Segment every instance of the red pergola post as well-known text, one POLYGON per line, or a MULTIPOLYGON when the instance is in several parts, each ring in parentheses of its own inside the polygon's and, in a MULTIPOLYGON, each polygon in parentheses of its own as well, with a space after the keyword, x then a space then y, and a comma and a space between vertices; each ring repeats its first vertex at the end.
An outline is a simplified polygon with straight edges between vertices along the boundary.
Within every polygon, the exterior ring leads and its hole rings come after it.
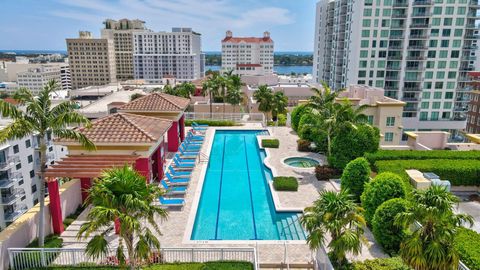
POLYGON ((179 130, 178 121, 173 121, 172 125, 168 131, 168 151, 170 152, 174 152, 178 151, 179 145, 179 130))
POLYGON ((157 170, 158 181, 162 181, 161 180, 163 177, 163 161, 162 150, 164 147, 164 142, 162 142, 159 146, 155 154, 155 157, 157 161, 157 168, 152 168, 155 170, 157 170))
POLYGON ((185 138, 185 116, 183 113, 181 117, 179 120, 180 139, 183 142, 185 138))
POLYGON ((119 234, 120 232, 120 220, 119 218, 115 218, 114 224, 115 234, 119 234))
POLYGON ((62 215, 61 204, 61 200, 59 192, 59 187, 57 179, 52 178, 54 179, 49 179, 48 183, 49 201, 49 206, 50 212, 53 231, 56 234, 61 234, 64 230, 62 215))
POLYGON ((82 202, 85 202, 89 194, 89 190, 92 184, 91 179, 92 178, 80 178, 81 184, 81 188, 82 202))
POLYGON ((149 183, 150 183, 150 171, 149 158, 137 158, 137 160, 135 162, 135 170, 136 170, 142 175, 145 177, 146 177, 146 182, 149 183))

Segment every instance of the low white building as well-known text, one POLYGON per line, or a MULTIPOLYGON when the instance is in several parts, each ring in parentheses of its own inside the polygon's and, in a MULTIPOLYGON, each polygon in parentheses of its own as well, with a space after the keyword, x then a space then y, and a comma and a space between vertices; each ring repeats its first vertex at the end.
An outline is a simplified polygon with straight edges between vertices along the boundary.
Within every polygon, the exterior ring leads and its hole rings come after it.
POLYGON ((30 89, 34 95, 38 94, 50 80, 56 80, 60 88, 59 90, 71 90, 71 84, 70 73, 68 65, 41 65, 43 66, 31 68, 26 71, 18 73, 17 76, 17 81, 18 87, 24 87, 30 89))
POLYGON ((274 58, 274 42, 270 37, 270 33, 266 31, 262 37, 234 37, 232 31, 227 31, 226 36, 222 41, 222 71, 225 72, 232 70, 235 74, 242 75, 253 75, 255 76, 271 74, 273 73, 274 58))

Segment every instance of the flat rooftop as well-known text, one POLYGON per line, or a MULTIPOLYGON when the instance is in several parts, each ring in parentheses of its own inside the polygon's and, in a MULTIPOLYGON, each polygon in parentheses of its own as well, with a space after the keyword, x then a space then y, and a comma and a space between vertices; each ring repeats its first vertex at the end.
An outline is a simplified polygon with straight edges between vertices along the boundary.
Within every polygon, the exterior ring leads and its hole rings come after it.
MULTIPOLYGON (((114 92, 103 97, 86 105, 78 110, 78 112, 88 117, 99 114, 106 115, 108 114, 108 104, 115 102, 121 102, 128 103, 130 100, 130 96, 136 93, 143 94, 147 94, 143 90, 138 89, 134 90, 125 91, 123 90, 114 92)), ((84 103, 86 102, 81 102, 84 103)))

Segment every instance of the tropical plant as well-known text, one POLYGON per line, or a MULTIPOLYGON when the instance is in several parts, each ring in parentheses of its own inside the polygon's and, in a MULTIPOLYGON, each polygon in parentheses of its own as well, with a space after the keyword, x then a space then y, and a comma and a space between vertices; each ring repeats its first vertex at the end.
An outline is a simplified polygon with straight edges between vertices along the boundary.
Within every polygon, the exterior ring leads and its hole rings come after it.
POLYGON ((273 93, 271 89, 266 85, 260 85, 258 89, 254 91, 253 96, 254 99, 259 103, 258 108, 258 110, 262 112, 266 115, 268 121, 268 114, 272 109, 272 103, 273 93))
POLYGON ((311 108, 309 107, 305 104, 301 105, 299 105, 295 107, 292 111, 291 116, 291 123, 292 129, 298 132, 298 130, 300 127, 300 120, 304 114, 306 114, 310 112, 311 108))
POLYGON ((85 136, 81 133, 69 128, 69 126, 78 125, 90 126, 90 121, 85 117, 75 111, 76 103, 72 101, 65 101, 54 107, 51 104, 50 96, 58 87, 56 81, 50 80, 35 98, 31 91, 25 88, 20 88, 13 94, 13 98, 18 101, 20 105, 25 107, 24 111, 7 102, 0 100, 0 110, 2 117, 9 118, 14 120, 0 131, 0 142, 2 143, 11 139, 20 139, 35 134, 39 144, 39 155, 40 165, 35 169, 38 176, 39 197, 38 197, 40 206, 38 226, 38 242, 40 247, 44 245, 45 233, 44 207, 45 205, 45 175, 47 164, 46 152, 47 148, 46 141, 47 136, 52 135, 57 138, 71 139, 77 141, 84 147, 89 150, 95 149, 94 144, 85 136))
POLYGON ((305 208, 304 214, 301 219, 301 223, 306 229, 308 233, 307 242, 311 250, 315 250, 322 246, 326 240, 328 234, 332 237, 328 245, 333 262, 337 266, 342 266, 347 262, 346 257, 347 253, 359 254, 364 240, 363 236, 365 225, 365 221, 362 215, 362 208, 358 206, 352 198, 348 190, 342 190, 338 193, 333 191, 324 191, 319 192, 320 197, 314 202, 313 206, 305 208))
POLYGON ((175 86, 174 91, 175 89, 175 95, 180 97, 189 98, 195 93, 195 89, 196 89, 195 85, 190 82, 184 82, 179 85, 175 86))
POLYGON ((382 203, 388 200, 395 198, 405 198, 406 194, 406 188, 400 176, 396 174, 388 172, 386 172, 377 175, 373 180, 365 184, 363 194, 362 192, 361 198, 362 206, 365 210, 365 218, 370 226, 376 210, 382 203))
POLYGON ((203 83, 202 88, 202 92, 204 96, 208 95, 209 96, 210 114, 212 114, 213 110, 213 103, 214 97, 219 95, 219 90, 220 86, 218 84, 218 79, 217 79, 220 75, 217 74, 219 73, 212 73, 212 75, 208 77, 206 81, 203 83))
POLYGON ((470 215, 464 214, 455 214, 453 210, 455 205, 459 202, 458 198, 446 190, 446 188, 441 186, 432 186, 426 190, 413 190, 410 203, 405 212, 398 214, 395 219, 395 223, 406 229, 414 228, 412 232, 407 235, 400 245, 400 254, 403 260, 411 267, 418 270, 449 269, 457 269, 459 261, 459 256, 458 252, 455 248, 455 236, 459 228, 465 223, 473 224, 473 219, 470 215))
POLYGON ((160 248, 160 243, 155 234, 161 235, 156 216, 166 220, 168 213, 161 207, 151 203, 164 193, 159 187, 145 183, 145 178, 130 166, 126 165, 119 168, 114 168, 104 171, 99 178, 94 180, 94 183, 90 189, 86 203, 91 203, 93 207, 87 217, 88 221, 82 224, 77 235, 78 239, 93 236, 86 246, 86 254, 95 258, 107 253, 109 246, 107 238, 112 229, 112 225, 116 220, 119 224, 119 241, 116 254, 120 264, 124 265, 128 263, 130 269, 135 269, 137 263, 145 261, 151 256, 152 250, 160 248), (127 255, 124 254, 124 247, 127 251, 127 255))
POLYGON ((130 101, 132 101, 139 98, 145 96, 140 93, 135 93, 130 96, 130 101))
POLYGON ((271 108, 273 121, 277 121, 278 116, 279 114, 283 114, 287 112, 288 100, 288 99, 284 94, 283 92, 275 92, 272 97, 271 104, 272 102, 272 110, 271 108))
POLYGON ((394 224, 395 218, 399 213, 403 213, 406 209, 407 205, 407 200, 400 198, 395 198, 387 201, 383 203, 376 209, 372 222, 372 232, 374 236, 376 241, 382 246, 383 250, 389 254, 397 254, 400 247, 400 244, 403 240, 405 236, 405 230, 400 226, 394 224))
POLYGON ((370 167, 368 161, 364 158, 358 158, 348 163, 343 172, 341 178, 341 189, 348 189, 351 193, 356 201, 358 202, 360 201, 360 197, 363 192, 365 184, 369 181, 371 172, 370 167))
POLYGON ((243 94, 241 90, 242 83, 239 75, 232 75, 228 78, 229 82, 227 86, 227 92, 224 100, 233 106, 233 111, 235 114, 235 109, 237 105, 238 105, 242 102, 243 98, 243 94))

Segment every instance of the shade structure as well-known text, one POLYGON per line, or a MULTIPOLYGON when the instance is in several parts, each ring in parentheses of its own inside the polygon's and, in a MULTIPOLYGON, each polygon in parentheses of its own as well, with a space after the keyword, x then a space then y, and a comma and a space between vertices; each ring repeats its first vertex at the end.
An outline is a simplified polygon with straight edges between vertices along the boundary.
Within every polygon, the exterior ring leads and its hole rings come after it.
POLYGON ((137 155, 69 155, 47 168, 46 175, 47 178, 65 177, 72 178, 98 178, 104 170, 124 166, 125 164, 134 166, 136 161, 140 156, 137 155))

